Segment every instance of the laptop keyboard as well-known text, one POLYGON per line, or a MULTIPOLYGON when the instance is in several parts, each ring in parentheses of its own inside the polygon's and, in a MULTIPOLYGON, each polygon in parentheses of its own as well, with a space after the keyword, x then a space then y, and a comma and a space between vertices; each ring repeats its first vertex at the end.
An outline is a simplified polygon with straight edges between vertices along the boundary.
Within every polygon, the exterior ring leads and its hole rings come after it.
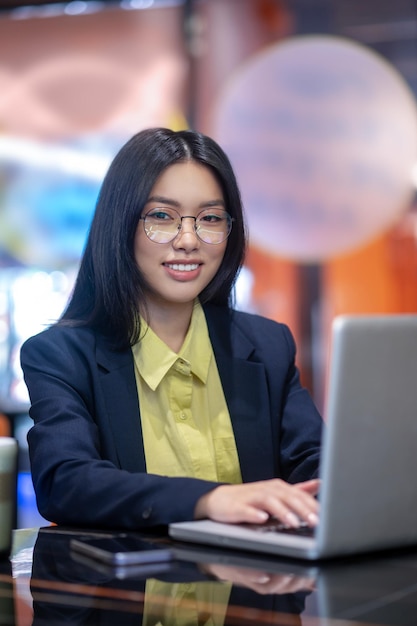
POLYGON ((314 537, 315 533, 315 529, 309 526, 304 522, 300 522, 300 526, 297 528, 290 527, 275 519, 271 519, 263 524, 242 524, 245 528, 249 528, 258 532, 263 533, 281 533, 293 535, 300 536, 314 537))

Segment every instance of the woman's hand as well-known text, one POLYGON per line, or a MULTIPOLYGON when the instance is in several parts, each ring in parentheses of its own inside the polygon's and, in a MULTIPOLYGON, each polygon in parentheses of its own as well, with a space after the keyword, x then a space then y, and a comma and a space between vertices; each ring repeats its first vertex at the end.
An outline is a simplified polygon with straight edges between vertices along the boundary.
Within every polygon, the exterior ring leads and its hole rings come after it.
POLYGON ((263 523, 270 517, 274 517, 290 527, 298 528, 301 519, 312 527, 318 524, 319 504, 314 497, 318 492, 321 481, 317 479, 291 485, 280 479, 273 479, 236 485, 221 485, 203 496, 198 500, 195 510, 195 519, 208 518, 219 522, 238 523, 263 523))
POLYGON ((262 595, 277 594, 291 594, 303 591, 313 591, 315 588, 315 581, 313 577, 293 575, 294 574, 276 574, 253 569, 213 563, 203 565, 202 570, 214 576, 219 580, 230 582, 235 585, 251 589, 257 593, 262 595))

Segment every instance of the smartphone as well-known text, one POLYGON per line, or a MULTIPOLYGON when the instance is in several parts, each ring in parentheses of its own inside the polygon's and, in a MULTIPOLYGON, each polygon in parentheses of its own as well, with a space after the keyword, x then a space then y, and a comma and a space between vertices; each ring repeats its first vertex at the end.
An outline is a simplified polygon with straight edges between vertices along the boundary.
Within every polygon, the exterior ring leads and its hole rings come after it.
POLYGON ((111 566, 128 566, 166 563, 174 559, 174 553, 169 547, 138 537, 126 534, 112 537, 94 537, 82 536, 75 539, 71 539, 70 546, 71 550, 92 559, 111 566))

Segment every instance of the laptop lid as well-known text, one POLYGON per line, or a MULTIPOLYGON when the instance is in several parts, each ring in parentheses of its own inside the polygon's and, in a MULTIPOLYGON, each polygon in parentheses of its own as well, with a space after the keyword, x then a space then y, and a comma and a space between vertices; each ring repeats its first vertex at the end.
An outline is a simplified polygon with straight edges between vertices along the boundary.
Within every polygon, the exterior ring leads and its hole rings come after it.
POLYGON ((417 439, 417 315, 354 315, 335 318, 332 328, 332 349, 326 407, 327 426, 324 435, 320 473, 322 481, 320 522, 314 537, 301 537, 250 529, 246 526, 222 524, 205 520, 172 524, 168 532, 175 538, 311 559, 316 559, 417 544, 417 490, 414 483, 417 467, 416 443, 417 439))

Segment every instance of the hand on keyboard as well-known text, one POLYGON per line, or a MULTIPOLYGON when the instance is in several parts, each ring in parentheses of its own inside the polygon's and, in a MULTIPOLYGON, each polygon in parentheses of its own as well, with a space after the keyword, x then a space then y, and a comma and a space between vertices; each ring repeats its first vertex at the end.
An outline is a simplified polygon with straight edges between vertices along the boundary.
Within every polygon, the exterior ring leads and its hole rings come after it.
POLYGON ((208 518, 219 522, 237 523, 248 522, 246 523, 262 524, 272 517, 276 518, 289 527, 298 528, 301 521, 312 527, 316 526, 318 522, 319 503, 315 497, 318 492, 320 484, 320 480, 312 480, 294 485, 289 484, 280 479, 273 479, 263 481, 233 485, 220 485, 200 498, 195 509, 195 519, 208 518))

